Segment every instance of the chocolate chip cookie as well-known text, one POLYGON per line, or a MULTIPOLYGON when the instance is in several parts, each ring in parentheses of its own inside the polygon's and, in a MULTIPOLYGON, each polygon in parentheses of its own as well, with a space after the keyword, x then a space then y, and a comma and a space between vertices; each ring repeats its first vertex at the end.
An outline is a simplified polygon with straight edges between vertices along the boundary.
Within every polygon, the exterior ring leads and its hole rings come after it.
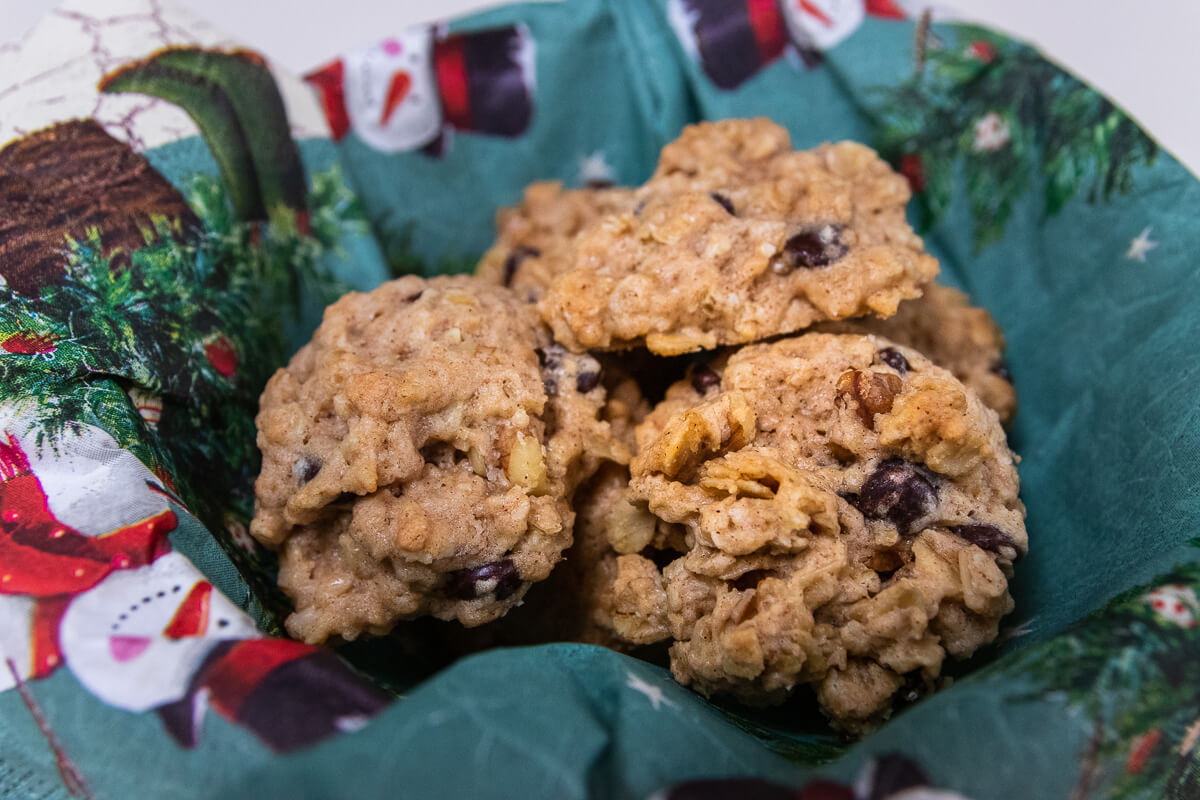
POLYGON ((900 687, 932 684, 947 654, 964 658, 996 636, 1000 618, 1013 608, 1006 582, 1028 546, 1014 460, 996 416, 971 389, 915 351, 877 336, 812 333, 751 346, 694 369, 688 379, 677 383, 637 430, 639 452, 632 464, 631 496, 660 519, 686 529, 685 552, 658 572, 649 558, 636 562, 642 585, 664 601, 643 613, 645 630, 673 639, 671 661, 675 678, 705 694, 728 693, 757 703, 780 701, 801 684, 811 684, 835 727, 860 732, 883 719, 900 687))
MULTIPOLYGON (((1003 425, 1009 424, 1017 412, 1017 395, 1005 359, 1005 340, 1002 332, 987 310, 971 305, 966 293, 934 282, 926 285, 922 297, 901 302, 895 315, 886 319, 866 318, 821 324, 813 330, 836 333, 869 333, 879 335, 922 353, 936 364, 945 368, 978 394, 985 404, 997 412, 1003 425)), ((897 368, 903 369, 903 357, 898 355, 891 356, 897 368)))
POLYGON ((604 461, 627 462, 628 453, 601 415, 607 401, 599 362, 587 355, 573 355, 553 343, 531 307, 506 290, 468 277, 423 279, 408 276, 367 293, 350 293, 328 308, 314 338, 266 385, 257 422, 264 466, 256 485, 256 515, 250 531, 259 541, 280 551, 280 584, 296 605, 286 624, 291 635, 311 642, 387 632, 398 620, 429 614, 473 626, 494 620, 519 602, 531 584, 546 578, 572 539, 571 493, 604 461))
POLYGON ((559 182, 543 181, 527 186, 520 206, 501 209, 496 216, 497 240, 481 259, 476 271, 477 276, 489 282, 511 287, 521 298, 536 302, 565 266, 572 239, 590 223, 606 214, 633 209, 637 202, 632 189, 619 187, 567 190, 559 182))
MULTIPOLYGON (((569 641, 602 645, 626 651, 634 641, 613 634, 613 592, 617 554, 609 543, 608 532, 615 525, 619 530, 625 518, 618 516, 628 492, 629 474, 627 465, 611 460, 601 465, 592 478, 575 492, 570 501, 575 512, 574 541, 548 579, 533 586, 520 605, 495 623, 466 630, 439 629, 440 641, 456 653, 473 652, 491 647, 569 641)), ((607 396, 601 416, 609 424, 613 437, 631 450, 633 446, 635 426, 651 411, 633 379, 614 361, 605 357, 602 380, 607 396)), ((652 525, 656 521, 646 513, 652 525)))
POLYGON ((882 317, 894 314, 900 301, 919 296, 921 286, 937 275, 937 265, 904 219, 909 185, 867 147, 849 142, 823 145, 811 151, 793 151, 786 130, 764 119, 703 123, 686 128, 680 138, 663 149, 655 175, 634 193, 635 205, 600 215, 576 233, 566 248, 556 248, 547 272, 555 273, 538 306, 559 341, 572 350, 626 348, 643 344, 655 354, 670 355, 752 341, 802 329, 816 322, 871 314, 882 317))

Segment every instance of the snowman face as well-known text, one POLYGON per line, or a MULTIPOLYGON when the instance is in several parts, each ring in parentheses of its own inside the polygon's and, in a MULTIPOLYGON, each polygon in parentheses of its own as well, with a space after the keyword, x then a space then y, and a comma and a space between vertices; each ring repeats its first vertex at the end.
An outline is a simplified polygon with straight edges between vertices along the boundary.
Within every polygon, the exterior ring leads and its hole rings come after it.
POLYGON ((258 637, 254 622, 216 590, 184 556, 170 552, 146 567, 116 571, 71 602, 60 624, 60 645, 65 662, 84 686, 107 703, 133 712, 144 711, 184 697, 195 673, 215 644, 222 640, 258 637))
POLYGON ((781 5, 791 39, 798 45, 824 50, 830 49, 847 37, 859 27, 864 19, 865 11, 863 0, 779 0, 781 5))
POLYGON ((1183 627, 1197 627, 1196 615, 1200 607, 1195 592, 1189 587, 1181 585, 1165 585, 1145 595, 1144 599, 1158 617, 1183 627))
POLYGON ((387 39, 371 47, 344 56, 344 92, 347 114, 356 133, 373 148, 387 152, 415 149, 433 140, 439 132, 442 122, 441 100, 437 88, 432 57, 433 41, 432 29, 425 25, 409 29, 399 36, 387 39))

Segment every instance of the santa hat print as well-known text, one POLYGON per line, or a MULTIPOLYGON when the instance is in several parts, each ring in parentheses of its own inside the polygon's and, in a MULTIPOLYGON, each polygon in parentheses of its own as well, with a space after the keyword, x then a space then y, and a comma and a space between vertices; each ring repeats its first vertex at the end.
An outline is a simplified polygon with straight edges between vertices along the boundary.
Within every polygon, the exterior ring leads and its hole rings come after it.
MULTIPOLYGON (((156 511, 138 519, 137 514, 143 506, 130 501, 132 519, 111 529, 81 530, 63 519, 61 515, 81 519, 74 504, 64 504, 57 513, 20 440, 10 432, 0 431, 0 594, 24 594, 42 598, 83 591, 93 586, 114 570, 145 564, 165 549, 167 533, 176 527, 176 517, 161 498, 156 511)), ((58 458, 38 461, 45 476, 54 477, 62 463, 58 458)), ((107 469, 104 474, 110 478, 117 470, 107 469)), ((81 428, 81 440, 88 434, 81 428)))
POLYGON ((387 153, 423 149, 431 155, 441 154, 445 130, 510 137, 522 134, 533 116, 535 42, 524 25, 513 26, 447 35, 432 26, 416 26, 372 46, 348 54, 306 76, 306 80, 316 89, 335 140, 341 140, 351 129, 370 147, 387 153))

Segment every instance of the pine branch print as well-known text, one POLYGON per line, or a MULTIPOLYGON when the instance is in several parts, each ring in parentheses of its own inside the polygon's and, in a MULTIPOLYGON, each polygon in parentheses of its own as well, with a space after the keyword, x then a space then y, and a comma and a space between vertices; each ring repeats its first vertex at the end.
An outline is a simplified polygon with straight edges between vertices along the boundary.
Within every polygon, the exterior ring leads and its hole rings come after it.
POLYGON ((957 27, 957 46, 933 47, 921 24, 917 26, 915 75, 905 83, 877 91, 877 149, 908 177, 916 195, 926 229, 938 223, 949 204, 953 175, 959 168, 965 174, 968 200, 974 224, 973 239, 977 249, 1001 238, 1016 202, 1029 191, 1041 191, 1045 217, 1056 215, 1080 191, 1090 203, 1106 202, 1133 189, 1134 168, 1154 162, 1158 146, 1111 102, 1046 60, 1033 49, 970 26, 957 27))

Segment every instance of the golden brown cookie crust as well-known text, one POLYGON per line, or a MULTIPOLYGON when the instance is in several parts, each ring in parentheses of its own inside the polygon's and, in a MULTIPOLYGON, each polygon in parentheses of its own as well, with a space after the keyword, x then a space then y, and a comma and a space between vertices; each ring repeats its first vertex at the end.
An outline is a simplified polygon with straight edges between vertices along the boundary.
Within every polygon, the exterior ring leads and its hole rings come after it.
MULTIPOLYGON (((637 522, 648 522, 651 528, 660 523, 642 506, 640 512, 628 505, 628 465, 608 460, 573 496, 571 503, 575 512, 574 541, 548 579, 533 586, 518 607, 495 623, 468 630, 441 631, 454 652, 474 652, 489 647, 567 641, 601 645, 622 651, 642 642, 632 635, 618 636, 615 631, 614 587, 618 577, 618 553, 610 542, 610 532, 637 529, 637 522)), ((608 394, 602 414, 616 439, 632 450, 634 428, 650 411, 635 382, 617 365, 606 358, 601 380, 608 394)))
POLYGON ((1003 424, 1008 425, 1017 414, 1017 394, 1005 362, 1005 341, 1002 331, 987 310, 971 305, 966 294, 956 289, 933 282, 926 285, 922 297, 901 302, 895 315, 886 319, 867 318, 820 324, 815 330, 834 333, 869 333, 885 337, 922 353, 936 364, 945 368, 978 394, 985 404, 997 412, 1003 424))
POLYGON ((562 260, 538 307, 559 340, 572 350, 625 348, 642 344, 661 356, 752 341, 801 329, 819 321, 867 315, 888 316, 937 274, 937 264, 905 221, 904 208, 910 195, 907 183, 868 148, 850 141, 793 152, 786 131, 765 119, 724 121, 690 126, 664 150, 656 174, 636 192, 637 205, 600 216, 578 231, 568 247, 555 250, 562 260))
POLYGON ((999 619, 1012 608, 1006 578, 1028 546, 1014 460, 996 415, 954 377, 912 350, 875 336, 808 334, 745 348, 692 371, 637 429, 639 452, 632 465, 631 494, 662 519, 687 528, 687 552, 663 569, 674 675, 703 694, 730 693, 756 703, 780 701, 801 683, 811 683, 835 726, 854 731, 877 723, 888 711, 893 693, 908 680, 927 685, 938 676, 945 654, 963 658, 996 636, 999 619), (908 367, 901 373, 883 355, 890 348, 904 354, 908 367))
POLYGON ((383 633, 398 620, 427 614, 473 626, 491 621, 519 602, 531 583, 544 579, 570 542, 574 515, 567 498, 605 460, 627 461, 628 454, 601 416, 607 399, 595 358, 573 355, 552 344, 530 307, 507 290, 462 276, 425 280, 408 276, 367 293, 351 293, 329 307, 313 339, 265 387, 257 420, 264 466, 256 484, 256 514, 250 532, 263 543, 280 551, 282 584, 297 608, 286 624, 293 635, 315 643, 335 634, 349 640, 362 632, 383 633))
POLYGON ((637 202, 632 189, 619 187, 567 190, 560 182, 542 181, 528 185, 519 206, 501 209, 496 216, 497 239, 480 261, 475 274, 483 280, 512 288, 520 297, 535 303, 565 266, 572 239, 588 225, 606 214, 632 209, 637 202))

